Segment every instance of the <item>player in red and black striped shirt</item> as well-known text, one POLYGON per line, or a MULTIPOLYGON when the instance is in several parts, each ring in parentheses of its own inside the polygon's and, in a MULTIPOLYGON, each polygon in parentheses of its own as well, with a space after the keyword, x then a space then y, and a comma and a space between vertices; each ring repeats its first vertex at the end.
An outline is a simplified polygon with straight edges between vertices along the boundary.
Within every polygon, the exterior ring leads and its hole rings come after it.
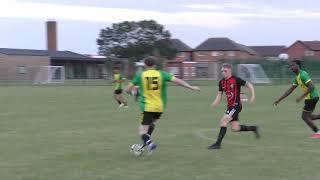
POLYGON ((255 98, 255 92, 252 84, 243 80, 240 78, 232 75, 232 65, 224 63, 221 70, 224 78, 219 81, 219 90, 215 99, 211 105, 213 109, 220 103, 222 98, 222 94, 225 93, 228 103, 227 111, 221 119, 220 122, 220 130, 219 135, 215 143, 208 147, 208 149, 220 149, 222 140, 227 130, 227 126, 230 122, 232 130, 236 132, 245 131, 253 131, 258 139, 260 137, 257 126, 253 126, 239 125, 239 114, 242 109, 242 105, 240 97, 241 90, 241 86, 246 86, 249 90, 251 95, 250 102, 254 102, 255 98))

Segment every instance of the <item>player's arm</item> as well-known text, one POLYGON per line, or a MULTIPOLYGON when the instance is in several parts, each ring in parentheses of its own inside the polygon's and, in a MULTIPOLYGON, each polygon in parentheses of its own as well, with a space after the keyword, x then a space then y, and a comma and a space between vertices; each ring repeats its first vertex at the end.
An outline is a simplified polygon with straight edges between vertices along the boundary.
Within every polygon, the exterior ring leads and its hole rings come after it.
POLYGON ((125 81, 121 79, 119 80, 120 79, 115 79, 111 82, 114 83, 121 83, 125 81))
POLYGON ((129 94, 131 94, 131 92, 135 89, 135 85, 134 87, 133 83, 130 82, 125 88, 125 92, 129 94))
POLYGON ((273 105, 277 106, 280 101, 281 101, 288 96, 296 89, 297 85, 293 84, 286 92, 273 103, 273 105))
POLYGON ((193 86, 189 84, 183 80, 175 77, 172 77, 171 83, 172 82, 173 82, 178 85, 184 87, 188 89, 197 91, 201 89, 200 88, 196 86, 193 86))
POLYGON ((140 81, 141 83, 141 74, 136 74, 133 78, 131 82, 129 82, 129 83, 125 88, 124 90, 126 93, 131 95, 133 91, 134 93, 139 84, 140 81))
POLYGON ((222 94, 223 92, 222 91, 218 91, 215 99, 211 104, 211 107, 214 108, 219 104, 220 104, 222 98, 222 94))
POLYGON ((124 83, 126 81, 124 80, 115 80, 114 83, 124 83))
POLYGON ((314 88, 314 86, 311 80, 308 82, 307 82, 306 86, 307 84, 307 91, 298 98, 297 97, 296 102, 299 102, 303 99, 310 93, 311 93, 311 92, 314 88))
POLYGON ((255 99, 255 92, 254 87, 250 82, 246 82, 246 85, 244 85, 248 88, 251 95, 250 100, 251 103, 253 103, 255 99))

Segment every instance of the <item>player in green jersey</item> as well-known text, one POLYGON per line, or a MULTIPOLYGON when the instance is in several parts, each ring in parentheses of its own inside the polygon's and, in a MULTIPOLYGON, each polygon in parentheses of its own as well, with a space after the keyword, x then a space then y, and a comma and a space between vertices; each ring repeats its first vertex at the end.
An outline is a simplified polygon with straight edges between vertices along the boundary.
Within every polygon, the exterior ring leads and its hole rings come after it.
POLYGON ((126 87, 126 92, 130 93, 137 85, 139 88, 139 93, 140 95, 139 100, 140 104, 140 108, 142 112, 142 116, 141 123, 139 129, 139 133, 143 142, 141 149, 146 146, 150 154, 155 150, 157 146, 152 142, 151 135, 155 127, 155 122, 160 119, 160 117, 164 110, 166 106, 167 98, 167 82, 173 82, 178 85, 182 86, 191 90, 199 90, 199 87, 189 85, 188 83, 164 71, 157 70, 155 69, 156 63, 156 59, 153 57, 149 57, 144 60, 146 66, 145 70, 135 75, 131 83, 126 87))
POLYGON ((124 107, 124 108, 128 108, 128 106, 122 94, 122 87, 123 83, 125 80, 125 79, 121 74, 119 70, 119 69, 115 68, 117 69, 114 69, 114 77, 113 81, 114 85, 114 98, 119 104, 119 108, 124 107))
POLYGON ((320 138, 320 132, 318 128, 313 122, 313 120, 320 119, 320 114, 314 115, 316 114, 312 114, 314 110, 319 99, 319 95, 316 87, 313 83, 308 73, 305 71, 301 69, 301 62, 297 60, 295 60, 290 63, 290 68, 292 72, 296 75, 292 82, 292 84, 290 88, 280 97, 274 102, 274 105, 277 106, 281 100, 282 100, 292 93, 295 89, 299 86, 303 92, 303 94, 299 97, 296 100, 297 103, 304 99, 305 103, 302 114, 302 118, 305 122, 314 132, 315 133, 311 135, 311 138, 320 138))

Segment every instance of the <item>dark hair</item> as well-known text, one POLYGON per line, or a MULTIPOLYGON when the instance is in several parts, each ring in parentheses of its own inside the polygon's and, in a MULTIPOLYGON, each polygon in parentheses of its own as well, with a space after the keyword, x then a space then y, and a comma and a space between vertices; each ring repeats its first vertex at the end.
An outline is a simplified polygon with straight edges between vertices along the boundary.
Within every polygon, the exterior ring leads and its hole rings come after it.
POLYGON ((232 65, 228 63, 223 63, 222 66, 222 68, 225 68, 232 69, 232 65))
POLYGON ((298 65, 300 69, 301 67, 302 69, 302 64, 300 60, 298 59, 294 59, 292 62, 298 65))
POLYGON ((156 58, 151 56, 150 56, 144 59, 144 61, 145 65, 151 67, 149 66, 154 66, 156 63, 156 58))

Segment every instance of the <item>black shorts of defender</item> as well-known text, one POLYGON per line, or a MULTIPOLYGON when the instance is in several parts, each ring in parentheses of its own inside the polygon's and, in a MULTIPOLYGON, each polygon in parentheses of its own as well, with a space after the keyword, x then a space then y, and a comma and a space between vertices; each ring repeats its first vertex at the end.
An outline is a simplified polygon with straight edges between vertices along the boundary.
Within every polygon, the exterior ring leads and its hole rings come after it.
POLYGON ((121 94, 122 94, 122 89, 118 89, 114 91, 114 94, 118 94, 116 95, 121 94))
POLYGON ((305 112, 311 112, 311 114, 314 110, 319 99, 319 97, 311 99, 307 99, 306 98, 305 103, 303 110, 305 112))
POLYGON ((231 106, 233 107, 228 107, 227 112, 226 110, 226 114, 230 116, 231 118, 232 116, 232 120, 230 121, 238 121, 239 119, 239 113, 241 112, 242 108, 242 106, 231 106))
POLYGON ((145 112, 145 110, 142 114, 142 118, 141 125, 149 125, 156 121, 156 120, 160 119, 162 113, 160 112, 145 112))

